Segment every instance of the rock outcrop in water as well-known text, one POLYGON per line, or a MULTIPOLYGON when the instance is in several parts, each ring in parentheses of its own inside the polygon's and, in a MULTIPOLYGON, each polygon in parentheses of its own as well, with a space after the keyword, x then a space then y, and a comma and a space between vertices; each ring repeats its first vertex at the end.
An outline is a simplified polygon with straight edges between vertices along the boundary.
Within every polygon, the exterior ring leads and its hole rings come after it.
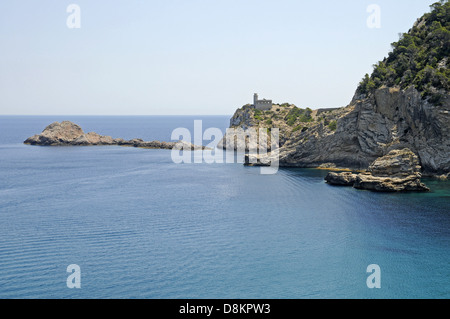
POLYGON ((354 188, 374 191, 385 192, 416 191, 430 191, 421 181, 421 169, 418 158, 411 150, 405 148, 401 150, 393 150, 386 155, 375 160, 369 167, 366 173, 355 174, 350 172, 337 173, 331 172, 324 178, 329 184, 343 186, 353 186, 354 188))
POLYGON ((33 136, 24 141, 25 144, 47 146, 77 145, 111 145, 118 144, 119 141, 114 139, 109 136, 102 136, 92 132, 85 134, 80 126, 69 121, 55 122, 49 125, 43 130, 41 134, 33 136))
POLYGON ((60 122, 54 122, 46 127, 41 134, 33 136, 24 141, 24 144, 46 146, 83 146, 106 145, 115 145, 154 149, 171 149, 175 147, 185 150, 201 150, 206 148, 203 146, 198 146, 184 141, 172 142, 146 141, 139 139, 126 140, 119 138, 113 138, 109 136, 100 135, 94 132, 84 133, 80 126, 69 121, 60 122))

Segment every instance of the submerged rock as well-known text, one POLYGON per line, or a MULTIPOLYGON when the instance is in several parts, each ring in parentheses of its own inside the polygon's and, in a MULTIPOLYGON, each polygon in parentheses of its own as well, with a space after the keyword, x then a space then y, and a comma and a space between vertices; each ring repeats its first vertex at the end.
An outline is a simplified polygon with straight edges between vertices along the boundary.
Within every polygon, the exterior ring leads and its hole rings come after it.
POLYGON ((420 181, 422 175, 420 174, 421 167, 417 156, 410 150, 406 148, 401 150, 394 150, 383 156, 375 160, 369 167, 366 173, 354 174, 349 172, 339 173, 331 172, 324 178, 328 183, 333 185, 348 186, 353 186, 354 188, 374 191, 385 192, 416 191, 429 191, 428 187, 420 181))
POLYGON ((192 144, 184 141, 172 142, 165 142, 155 141, 147 142, 141 139, 126 140, 119 138, 114 139, 110 136, 103 136, 94 132, 84 133, 80 126, 69 121, 63 121, 62 123, 54 122, 46 127, 41 134, 32 136, 24 141, 24 144, 46 146, 83 146, 106 145, 130 146, 135 147, 157 149, 171 149, 175 147, 185 150, 201 150, 206 149, 205 147, 192 144))

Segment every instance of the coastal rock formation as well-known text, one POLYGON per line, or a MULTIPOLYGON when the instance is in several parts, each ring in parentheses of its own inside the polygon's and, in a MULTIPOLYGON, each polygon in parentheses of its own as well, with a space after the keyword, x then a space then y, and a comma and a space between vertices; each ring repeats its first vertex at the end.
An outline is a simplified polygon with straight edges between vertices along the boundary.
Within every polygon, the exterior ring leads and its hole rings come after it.
POLYGON ((33 136, 24 141, 25 144, 47 146, 77 145, 115 145, 119 141, 113 139, 109 136, 101 136, 94 132, 84 133, 80 126, 69 121, 60 122, 54 122, 46 127, 41 134, 33 136))
MULTIPOLYGON (((243 129, 267 127, 275 127, 280 129, 280 166, 289 167, 304 167, 315 168, 324 164, 334 165, 338 168, 365 169, 378 158, 396 149, 408 148, 417 154, 425 175, 441 175, 450 173, 450 111, 450 96, 447 94, 441 105, 434 105, 428 99, 423 99, 421 94, 414 86, 406 89, 382 87, 369 95, 356 94, 349 106, 327 111, 313 110, 309 118, 298 117, 293 123, 288 123, 296 109, 301 110, 292 105, 286 106, 274 105, 271 111, 259 112, 245 106, 237 111, 230 121, 230 128, 243 129)), ((228 148, 225 136, 217 147, 228 148)), ((243 147, 237 142, 233 148, 243 147)))
POLYGON ((383 192, 400 192, 407 191, 422 192, 431 190, 425 185, 419 181, 421 176, 419 173, 404 177, 391 176, 393 177, 381 177, 375 176, 368 174, 359 174, 353 186, 354 188, 374 191, 383 192))
POLYGON ((355 183, 358 175, 351 172, 335 173, 337 172, 329 172, 325 178, 325 179, 328 183, 332 185, 345 186, 353 186, 355 183))
MULTIPOLYGON (((261 110, 253 109, 247 105, 237 110, 230 121, 230 128, 279 128, 280 134, 279 165, 287 167, 302 167, 315 168, 324 165, 333 165, 337 168, 349 168, 355 170, 366 170, 372 162, 394 150, 409 149, 417 155, 424 176, 438 176, 443 179, 450 175, 450 75, 449 68, 450 28, 450 1, 432 4, 432 12, 424 14, 409 31, 401 35, 399 41, 392 44, 393 50, 386 58, 374 65, 372 76, 367 74, 359 84, 349 105, 341 108, 312 110, 308 108, 302 109, 288 103, 274 104, 270 110, 261 110)), ((219 146, 228 149, 234 146, 227 145, 225 136, 219 146)))
POLYGON ((383 156, 375 160, 369 167, 367 172, 356 174, 349 172, 340 173, 330 172, 325 178, 326 182, 332 185, 347 186, 353 186, 354 188, 374 191, 385 192, 416 191, 429 191, 429 189, 420 181, 421 177, 419 161, 417 156, 410 150, 406 148, 401 150, 394 150, 383 156))
POLYGON ((46 146, 83 146, 106 145, 115 145, 154 149, 170 149, 175 148, 186 150, 198 150, 207 149, 203 146, 198 146, 185 141, 171 142, 150 141, 150 142, 139 139, 126 140, 119 138, 114 139, 109 136, 103 136, 94 132, 84 133, 80 126, 69 121, 63 121, 62 123, 54 122, 46 127, 41 134, 35 135, 25 140, 23 144, 46 146))
POLYGON ((280 165, 288 166, 315 167, 326 162, 331 162, 341 167, 351 167, 357 169, 364 169, 377 158, 386 154, 391 150, 396 149, 409 148, 418 155, 424 172, 428 174, 443 174, 450 171, 450 106, 449 96, 442 105, 437 106, 422 98, 420 93, 412 87, 405 90, 384 87, 377 90, 374 95, 359 99, 355 97, 350 106, 346 107, 348 113, 336 119, 337 123, 337 130, 331 134, 324 125, 318 125, 297 137, 288 141, 280 151, 280 165))
POLYGON ((421 167, 418 158, 411 150, 406 148, 401 150, 391 150, 388 154, 377 159, 370 165, 367 171, 374 176, 397 176, 404 177, 419 173, 420 175, 421 167))

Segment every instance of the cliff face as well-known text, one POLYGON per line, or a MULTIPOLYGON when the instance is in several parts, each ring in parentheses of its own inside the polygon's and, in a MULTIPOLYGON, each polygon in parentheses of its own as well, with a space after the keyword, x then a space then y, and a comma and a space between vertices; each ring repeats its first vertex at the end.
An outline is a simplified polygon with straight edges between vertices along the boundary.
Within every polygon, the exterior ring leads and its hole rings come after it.
MULTIPOLYGON (((280 165, 291 167, 316 167, 330 163, 338 167, 365 169, 376 159, 387 154, 390 150, 407 148, 417 154, 424 174, 439 175, 450 172, 450 97, 447 93, 441 105, 434 105, 422 97, 418 90, 413 87, 402 90, 397 87, 381 87, 372 94, 364 95, 356 94, 349 106, 328 111, 324 110, 313 110, 309 121, 305 122, 298 120, 291 125, 286 124, 286 119, 295 106, 281 107, 277 104, 269 111, 255 113, 255 110, 245 107, 238 109, 230 121, 230 127, 246 129, 250 127, 278 127, 280 131, 280 165), (335 129, 329 124, 336 121, 335 129)), ((218 145, 226 148, 223 142, 218 145)))
POLYGON ((348 108, 350 112, 337 119, 337 130, 332 134, 325 130, 321 124, 284 144, 280 150, 280 164, 286 166, 313 167, 326 163, 333 163, 339 166, 364 169, 377 158, 387 154, 390 150, 408 148, 418 155, 423 171, 429 174, 442 174, 450 172, 450 100, 448 94, 444 103, 440 106, 436 106, 423 99, 420 94, 415 88, 411 87, 406 90, 382 87, 373 94, 360 100, 356 95, 348 108))
MULTIPOLYGON (((303 122, 299 118, 292 125, 287 125, 287 119, 295 106, 281 107, 275 104, 271 111, 263 111, 255 114, 255 110, 245 107, 238 109, 230 121, 230 127, 246 129, 250 127, 276 127, 280 129, 280 165, 290 167, 316 167, 324 165, 358 169, 367 169, 371 162, 393 150, 407 148, 417 154, 424 175, 441 175, 450 173, 450 95, 445 94, 440 105, 436 105, 423 98, 421 94, 414 86, 403 90, 398 87, 382 87, 369 94, 356 94, 349 106, 328 111, 324 110, 313 110, 309 121, 303 122), (330 124, 336 123, 335 128, 330 124)), ((226 148, 225 142, 218 144, 226 148)))
POLYGON ((417 155, 424 174, 431 175, 448 175, 450 171, 450 73, 448 66, 450 51, 450 3, 445 1, 431 5, 432 11, 422 16, 408 32, 401 35, 399 41, 392 44, 393 50, 388 57, 374 65, 372 76, 367 74, 357 87, 354 97, 348 106, 327 111, 321 110, 300 109, 290 104, 274 105, 270 111, 259 111, 246 107, 239 109, 230 121, 230 127, 265 127, 280 128, 280 165, 296 167, 342 167, 358 169, 367 169, 372 162, 394 150, 407 148, 417 155))

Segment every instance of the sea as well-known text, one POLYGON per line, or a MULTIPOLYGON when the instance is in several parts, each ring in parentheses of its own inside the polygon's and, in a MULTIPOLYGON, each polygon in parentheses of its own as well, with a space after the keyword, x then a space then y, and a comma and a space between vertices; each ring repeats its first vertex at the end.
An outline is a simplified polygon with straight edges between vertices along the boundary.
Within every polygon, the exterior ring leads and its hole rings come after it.
POLYGON ((224 133, 231 116, 0 116, 0 299, 26 298, 73 298, 226 299, 309 299, 450 298, 450 183, 431 179, 423 179, 432 192, 426 193, 378 193, 328 185, 324 182, 325 170, 282 168, 275 174, 263 175, 258 167, 247 167, 239 163, 174 163, 171 151, 114 146, 50 147, 24 145, 23 141, 55 121, 71 120, 86 131, 128 139, 171 141, 173 129, 186 128, 193 132, 195 120, 202 120, 203 129, 218 128, 224 133))

